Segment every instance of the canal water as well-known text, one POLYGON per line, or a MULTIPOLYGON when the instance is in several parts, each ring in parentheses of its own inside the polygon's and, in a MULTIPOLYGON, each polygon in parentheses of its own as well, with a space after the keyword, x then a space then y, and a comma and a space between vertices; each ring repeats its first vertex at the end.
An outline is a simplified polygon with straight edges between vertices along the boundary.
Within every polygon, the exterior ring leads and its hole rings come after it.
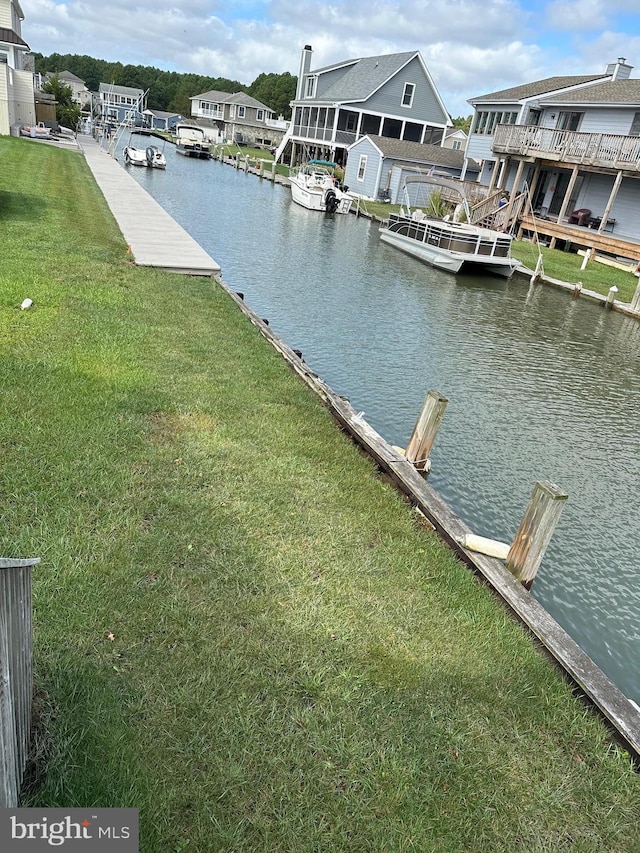
POLYGON ((346 396, 376 430, 391 443, 406 446, 427 390, 435 389, 450 400, 434 447, 429 482, 476 533, 509 542, 515 533, 536 480, 550 479, 570 495, 531 592, 628 697, 640 701, 640 324, 594 304, 528 281, 452 275, 436 271, 380 242, 376 223, 353 216, 326 217, 292 204, 289 189, 218 162, 186 159, 167 146, 167 172, 130 167, 130 174, 221 264, 223 277, 286 343, 302 351, 306 362, 338 393, 346 396))

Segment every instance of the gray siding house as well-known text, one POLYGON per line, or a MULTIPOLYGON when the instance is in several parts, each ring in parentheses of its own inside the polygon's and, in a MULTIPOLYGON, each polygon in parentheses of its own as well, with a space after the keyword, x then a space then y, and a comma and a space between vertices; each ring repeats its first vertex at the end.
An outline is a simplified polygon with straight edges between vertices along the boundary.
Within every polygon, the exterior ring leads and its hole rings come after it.
MULTIPOLYGON (((403 190, 405 177, 419 173, 444 175, 459 178, 465 165, 464 152, 436 145, 426 144, 367 134, 349 147, 344 181, 353 195, 366 199, 379 199, 398 204, 404 203, 403 190)), ((467 163, 467 180, 475 180, 479 171, 479 164, 467 163)))
POLYGON ((503 189, 511 193, 511 211, 519 220, 519 233, 536 233, 553 247, 559 242, 566 248, 578 247, 640 261, 640 80, 631 78, 632 67, 621 57, 600 75, 555 77, 470 99, 475 111, 465 155, 482 164, 479 180, 491 190, 503 189), (524 190, 532 203, 524 203, 524 190))
POLYGON ((146 107, 146 99, 145 92, 141 89, 100 82, 97 97, 94 101, 93 108, 94 120, 106 124, 116 124, 125 123, 131 126, 143 124, 143 113, 146 107))
POLYGON ((269 107, 247 94, 242 92, 232 94, 220 91, 209 91, 190 98, 192 117, 199 119, 201 124, 210 128, 209 137, 215 143, 233 142, 255 146, 274 147, 280 143, 289 124, 281 118, 275 119, 273 111, 269 107))
POLYGON ((279 159, 286 152, 285 160, 293 164, 312 158, 330 159, 342 165, 346 163, 348 147, 366 135, 385 137, 410 142, 441 145, 446 128, 451 126, 451 120, 422 58, 417 51, 353 59, 315 70, 311 69, 312 49, 308 44, 302 51, 296 98, 291 102, 293 119, 286 136, 275 155, 279 159))
POLYGON ((144 118, 145 126, 153 130, 170 131, 174 130, 177 123, 184 120, 182 115, 171 112, 152 109, 148 109, 144 111, 144 118))

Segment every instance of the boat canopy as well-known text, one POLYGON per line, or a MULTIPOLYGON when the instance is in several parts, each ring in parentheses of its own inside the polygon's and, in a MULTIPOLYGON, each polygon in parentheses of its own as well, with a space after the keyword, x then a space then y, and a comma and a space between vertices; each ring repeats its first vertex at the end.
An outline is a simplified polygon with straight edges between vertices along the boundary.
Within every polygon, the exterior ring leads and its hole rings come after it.
POLYGON ((432 192, 439 188, 447 190, 452 194, 454 199, 459 199, 458 203, 464 211, 468 222, 471 221, 469 200, 465 191, 465 187, 464 183, 452 177, 437 175, 420 174, 406 176, 403 185, 403 191, 409 211, 411 207, 409 192, 409 187, 413 185, 420 185, 430 187, 432 192))
POLYGON ((313 159, 308 161, 307 165, 316 165, 323 166, 329 168, 336 168, 336 163, 329 161, 322 160, 318 159, 313 159))

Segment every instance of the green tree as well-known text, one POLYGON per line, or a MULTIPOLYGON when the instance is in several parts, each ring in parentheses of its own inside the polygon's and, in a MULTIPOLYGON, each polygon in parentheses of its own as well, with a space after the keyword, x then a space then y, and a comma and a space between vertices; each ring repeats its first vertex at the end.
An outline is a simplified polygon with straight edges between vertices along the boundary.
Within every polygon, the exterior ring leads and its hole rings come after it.
POLYGON ((470 116, 464 117, 459 117, 452 119, 454 127, 462 129, 466 133, 468 134, 470 129, 473 116, 470 116))
POLYGON ((53 95, 56 101, 56 118, 59 123, 65 127, 73 129, 77 127, 80 117, 81 107, 72 100, 73 94, 72 88, 62 83, 56 74, 42 85, 42 91, 53 95))
POLYGON ((294 99, 298 79, 287 72, 282 74, 268 73, 261 73, 253 82, 249 88, 249 94, 272 109, 277 116, 281 114, 287 118, 291 115, 290 101, 294 99))

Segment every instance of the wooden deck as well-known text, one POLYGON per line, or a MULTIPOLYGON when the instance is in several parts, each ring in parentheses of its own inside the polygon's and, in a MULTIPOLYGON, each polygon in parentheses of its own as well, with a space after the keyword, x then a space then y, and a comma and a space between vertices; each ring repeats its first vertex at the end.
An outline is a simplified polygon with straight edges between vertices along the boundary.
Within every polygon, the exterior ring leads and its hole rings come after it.
POLYGON ((136 264, 142 266, 156 267, 183 274, 202 276, 210 276, 221 272, 219 264, 142 188, 133 177, 90 136, 78 135, 78 142, 97 183, 101 190, 131 251, 136 264))
POLYGON ((560 223, 552 219, 534 218, 529 215, 523 215, 519 221, 518 240, 524 232, 537 233, 540 239, 547 239, 551 248, 556 248, 556 241, 561 240, 588 249, 592 248, 599 252, 626 258, 640 262, 640 242, 630 237, 617 235, 614 230, 608 230, 601 233, 596 229, 570 224, 565 221, 560 223))

